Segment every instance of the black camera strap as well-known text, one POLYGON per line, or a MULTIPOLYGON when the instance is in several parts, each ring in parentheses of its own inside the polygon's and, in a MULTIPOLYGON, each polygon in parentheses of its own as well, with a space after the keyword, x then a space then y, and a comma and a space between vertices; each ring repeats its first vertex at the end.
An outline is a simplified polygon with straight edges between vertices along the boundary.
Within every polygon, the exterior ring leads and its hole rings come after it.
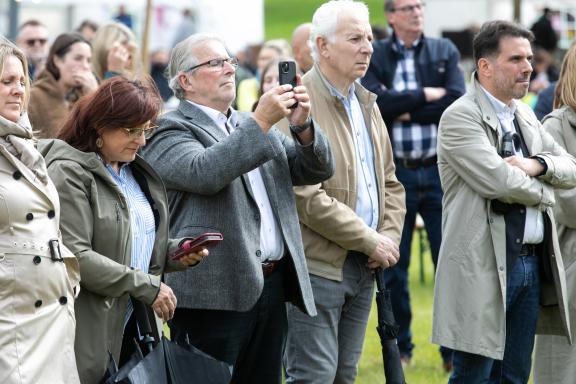
POLYGON ((516 116, 515 116, 513 120, 514 126, 520 140, 521 149, 524 156, 526 158, 530 157, 530 154, 525 142, 522 131, 521 130, 518 122, 516 116))

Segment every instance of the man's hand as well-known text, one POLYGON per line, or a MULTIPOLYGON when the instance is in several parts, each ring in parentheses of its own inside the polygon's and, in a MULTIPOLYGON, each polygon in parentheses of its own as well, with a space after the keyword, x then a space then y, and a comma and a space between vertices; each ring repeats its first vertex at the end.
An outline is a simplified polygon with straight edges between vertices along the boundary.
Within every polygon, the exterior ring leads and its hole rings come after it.
POLYGON ((423 89, 425 96, 426 101, 428 102, 432 102, 438 100, 444 96, 446 95, 446 89, 441 87, 424 87, 423 89))
MULTIPOLYGON (((294 104, 295 93, 290 84, 285 84, 274 87, 262 95, 259 100, 258 105, 252 116, 265 133, 277 122, 291 113, 290 106, 294 104)), ((298 115, 302 113, 301 111, 298 115)))
POLYGON ((544 166, 537 160, 533 158, 526 158, 518 156, 511 156, 504 159, 508 164, 518 168, 525 172, 528 176, 535 177, 541 174, 544 170, 544 166))
POLYGON ((388 237, 380 234, 380 241, 373 253, 368 260, 368 266, 371 270, 379 267, 386 268, 393 266, 397 263, 400 255, 398 245, 392 240, 388 237))
POLYGON ((411 117, 409 113, 407 112, 400 115, 395 119, 402 122, 406 122, 411 120, 411 117))
POLYGON ((298 101, 298 106, 294 109, 290 110, 289 120, 290 124, 295 125, 303 125, 307 120, 310 114, 310 99, 306 89, 302 84, 300 75, 297 75, 297 86, 293 89, 294 95, 294 102, 298 101))
POLYGON ((165 284, 161 282, 159 292, 155 300, 152 305, 152 307, 157 316, 159 316, 164 321, 168 321, 173 317, 177 302, 176 296, 174 294, 171 288, 165 284))
POLYGON ((189 267, 197 264, 204 259, 204 257, 208 256, 209 252, 206 248, 204 248, 195 253, 192 253, 185 255, 179 259, 179 262, 185 266, 189 267))

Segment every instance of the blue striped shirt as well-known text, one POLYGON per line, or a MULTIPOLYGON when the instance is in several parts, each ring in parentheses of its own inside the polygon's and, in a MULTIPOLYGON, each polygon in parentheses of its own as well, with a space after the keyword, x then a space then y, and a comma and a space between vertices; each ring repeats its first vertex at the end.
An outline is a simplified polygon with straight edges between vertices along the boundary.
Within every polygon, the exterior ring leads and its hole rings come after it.
POLYGON ((331 94, 339 99, 346 109, 352 132, 352 138, 355 146, 357 182, 357 198, 355 212, 371 229, 376 229, 379 221, 379 206, 377 185, 375 173, 374 158, 374 152, 370 134, 366 125, 360 104, 355 94, 355 86, 353 82, 346 96, 342 95, 333 85, 326 81, 326 84, 331 94))
MULTIPOLYGON (((154 216, 148 200, 136 180, 129 165, 130 164, 123 164, 118 175, 111 166, 106 163, 106 168, 114 180, 121 190, 126 200, 129 209, 131 225, 131 254, 130 267, 148 273, 151 258, 155 240, 155 225, 154 216)), ((129 300, 124 326, 132 313, 132 306, 129 300)))

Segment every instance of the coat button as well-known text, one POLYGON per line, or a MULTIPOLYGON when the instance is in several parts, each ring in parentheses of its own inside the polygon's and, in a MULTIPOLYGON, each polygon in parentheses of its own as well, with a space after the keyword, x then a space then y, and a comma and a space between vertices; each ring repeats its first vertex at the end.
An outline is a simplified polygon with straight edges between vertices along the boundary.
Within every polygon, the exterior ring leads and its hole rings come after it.
POLYGON ((257 250, 255 253, 257 257, 260 257, 261 255, 261 250, 257 250))
POLYGON ((28 213, 26 216, 26 220, 30 221, 33 220, 34 216, 32 213, 28 213))
POLYGON ((499 269, 500 271, 504 271, 504 267, 502 266, 500 266, 499 269))
POLYGON ((33 259, 33 263, 37 265, 41 263, 41 257, 39 256, 35 256, 33 259))
POLYGON ((15 180, 19 180, 22 176, 22 173, 19 171, 15 171, 12 175, 15 180))
POLYGON ((55 211, 53 210, 49 210, 47 214, 48 218, 52 219, 53 218, 55 217, 55 211))
POLYGON ((521 239, 519 238, 518 238, 514 241, 518 244, 522 243, 521 242, 521 239))
POLYGON ((37 300, 34 305, 35 305, 36 308, 39 308, 42 304, 42 300, 37 300))
POLYGON ((62 296, 59 298, 59 302, 61 305, 65 305, 67 302, 67 298, 66 296, 62 296))

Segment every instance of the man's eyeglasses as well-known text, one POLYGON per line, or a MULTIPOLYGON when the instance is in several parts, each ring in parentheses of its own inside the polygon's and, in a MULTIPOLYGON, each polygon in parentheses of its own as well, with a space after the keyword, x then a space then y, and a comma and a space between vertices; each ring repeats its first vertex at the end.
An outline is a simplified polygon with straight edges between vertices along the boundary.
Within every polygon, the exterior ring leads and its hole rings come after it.
POLYGON ((199 64, 192 67, 185 71, 183 72, 189 72, 203 66, 207 66, 210 68, 217 69, 221 69, 224 67, 224 63, 228 63, 229 64, 235 68, 238 66, 238 62, 237 58, 234 57, 213 59, 199 64))
POLYGON ((26 44, 31 47, 35 46, 37 44, 35 43, 39 43, 42 46, 46 44, 47 43, 47 39, 43 38, 39 38, 35 39, 29 39, 25 40, 26 44))
POLYGON ((153 125, 152 126, 146 127, 120 128, 125 131, 129 138, 134 139, 141 137, 143 133, 145 138, 145 139, 149 139, 153 134, 157 126, 153 125))
POLYGON ((409 5, 392 9, 391 12, 397 12, 397 11, 405 13, 411 13, 415 11, 416 10, 421 10, 427 5, 424 3, 419 3, 421 4, 409 5))

